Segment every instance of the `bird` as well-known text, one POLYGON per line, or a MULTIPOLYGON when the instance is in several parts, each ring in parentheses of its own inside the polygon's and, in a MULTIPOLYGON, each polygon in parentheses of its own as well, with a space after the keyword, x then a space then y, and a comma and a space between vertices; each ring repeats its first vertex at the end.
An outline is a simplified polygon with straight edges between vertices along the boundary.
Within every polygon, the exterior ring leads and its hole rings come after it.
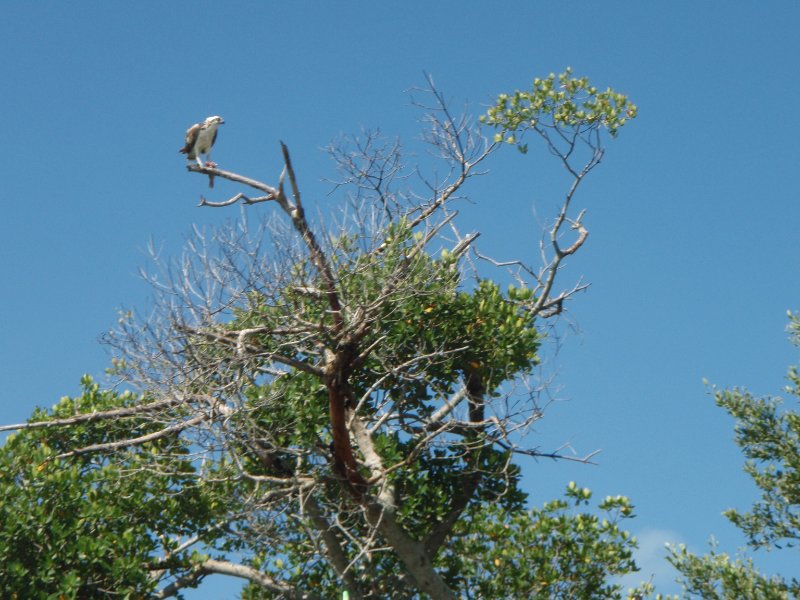
POLYGON ((200 167, 204 166, 200 158, 201 153, 206 155, 206 165, 211 166, 213 165, 210 160, 211 149, 217 137, 217 129, 220 124, 224 124, 223 118, 219 116, 209 116, 204 122, 194 124, 187 130, 185 138, 185 146, 178 151, 187 155, 188 160, 196 160, 200 167))
MULTIPOLYGON (((221 116, 209 116, 204 122, 194 124, 187 130, 185 138, 185 146, 178 151, 187 155, 188 160, 196 160, 197 164, 202 168, 204 165, 199 155, 204 154, 206 158, 205 166, 211 167, 215 167, 216 163, 211 162, 211 149, 217 137, 217 127, 225 122, 221 116)), ((209 176, 209 187, 213 187, 213 176, 209 176)))

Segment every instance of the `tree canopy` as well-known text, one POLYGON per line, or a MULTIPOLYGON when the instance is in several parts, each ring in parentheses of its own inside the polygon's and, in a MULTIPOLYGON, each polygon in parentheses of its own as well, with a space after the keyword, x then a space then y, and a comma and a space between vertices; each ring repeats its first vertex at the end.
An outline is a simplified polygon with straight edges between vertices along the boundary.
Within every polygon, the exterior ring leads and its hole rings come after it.
POLYGON ((406 162, 399 143, 369 132, 329 149, 341 176, 341 213, 309 218, 287 145, 280 144, 284 168, 274 185, 213 166, 188 165, 190 171, 239 183, 246 191, 222 201, 201 200, 209 208, 270 203, 275 213, 252 230, 245 220, 205 233, 196 228, 183 257, 157 264, 149 273, 155 304, 150 313, 125 312, 107 341, 116 352, 111 373, 132 392, 105 391, 87 377, 80 397, 65 398, 50 411, 38 411, 1 450, 4 523, 0 527, 0 554, 10 567, 0 574, 0 587, 21 597, 61 598, 174 596, 214 573, 246 579, 244 598, 332 598, 346 591, 350 598, 622 598, 624 593, 614 577, 633 571, 635 540, 621 527, 634 513, 626 497, 605 498, 589 511, 590 491, 570 483, 564 499, 529 509, 516 459, 519 454, 566 458, 537 448, 525 434, 543 416, 537 372, 545 320, 556 318, 584 284, 559 282, 561 267, 588 239, 583 210, 574 206, 581 183, 603 158, 605 141, 636 115, 636 106, 610 88, 603 92, 569 71, 534 80, 531 90, 505 94, 479 120, 455 115, 432 82, 417 103, 426 107, 425 139, 449 177, 437 181, 406 162), (529 139, 542 143, 571 178, 536 256, 495 259, 476 248, 480 231, 462 233, 456 206, 471 181, 506 142, 527 152, 529 139))
MULTIPOLYGON (((747 537, 751 548, 795 549, 800 537, 800 416, 796 409, 785 409, 780 397, 756 397, 746 390, 736 388, 728 390, 714 390, 716 404, 727 411, 735 420, 735 440, 746 458, 745 470, 761 492, 761 497, 747 513, 731 508, 724 513, 747 537)), ((699 557, 682 546, 674 547, 669 560, 679 571, 687 596, 707 599, 782 600, 800 597, 800 581, 795 578, 787 579, 779 575, 769 576, 758 571, 750 557, 732 557, 713 546, 708 554, 699 557)), ((800 373, 795 365, 788 370, 786 392, 795 399, 800 399, 800 373)), ((797 315, 789 313, 789 329, 793 343, 800 347, 800 320, 797 315)))

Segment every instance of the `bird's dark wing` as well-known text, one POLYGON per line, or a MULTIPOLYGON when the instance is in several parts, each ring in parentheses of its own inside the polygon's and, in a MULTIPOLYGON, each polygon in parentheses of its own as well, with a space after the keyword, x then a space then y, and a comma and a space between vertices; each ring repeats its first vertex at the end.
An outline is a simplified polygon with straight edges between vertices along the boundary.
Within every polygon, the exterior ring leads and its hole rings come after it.
POLYGON ((193 125, 187 130, 185 139, 185 143, 184 147, 179 150, 180 153, 189 154, 194 146, 202 126, 201 122, 193 125))

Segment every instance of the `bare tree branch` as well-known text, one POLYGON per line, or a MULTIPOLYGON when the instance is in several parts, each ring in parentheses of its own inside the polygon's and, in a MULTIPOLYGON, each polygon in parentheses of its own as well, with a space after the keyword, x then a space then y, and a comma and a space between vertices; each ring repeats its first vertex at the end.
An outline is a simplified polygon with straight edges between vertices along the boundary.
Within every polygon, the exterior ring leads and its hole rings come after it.
POLYGON ((178 579, 155 594, 153 598, 160 599, 173 597, 182 589, 194 586, 201 577, 212 574, 223 574, 247 580, 273 592, 281 594, 288 599, 307 600, 313 600, 318 597, 298 592, 291 586, 285 583, 277 581, 258 570, 248 566, 214 559, 207 559, 195 567, 192 573, 178 579))

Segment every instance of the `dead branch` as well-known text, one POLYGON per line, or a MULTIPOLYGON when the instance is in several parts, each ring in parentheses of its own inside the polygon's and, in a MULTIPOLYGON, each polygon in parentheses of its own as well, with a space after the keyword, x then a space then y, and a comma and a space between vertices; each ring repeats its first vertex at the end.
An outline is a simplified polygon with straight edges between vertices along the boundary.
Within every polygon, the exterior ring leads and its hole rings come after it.
POLYGON ((192 427, 208 419, 207 415, 202 414, 195 417, 164 428, 158 431, 145 435, 132 438, 128 438, 117 441, 91 445, 57 455, 55 459, 63 459, 90 453, 103 452, 111 451, 140 445, 170 436, 174 435, 192 427))
POLYGON ((18 424, 0 426, 0 431, 4 431, 58 427, 65 427, 80 424, 143 415, 168 408, 183 403, 184 399, 167 399, 161 401, 153 402, 127 408, 81 414, 66 418, 45 420, 18 424))

